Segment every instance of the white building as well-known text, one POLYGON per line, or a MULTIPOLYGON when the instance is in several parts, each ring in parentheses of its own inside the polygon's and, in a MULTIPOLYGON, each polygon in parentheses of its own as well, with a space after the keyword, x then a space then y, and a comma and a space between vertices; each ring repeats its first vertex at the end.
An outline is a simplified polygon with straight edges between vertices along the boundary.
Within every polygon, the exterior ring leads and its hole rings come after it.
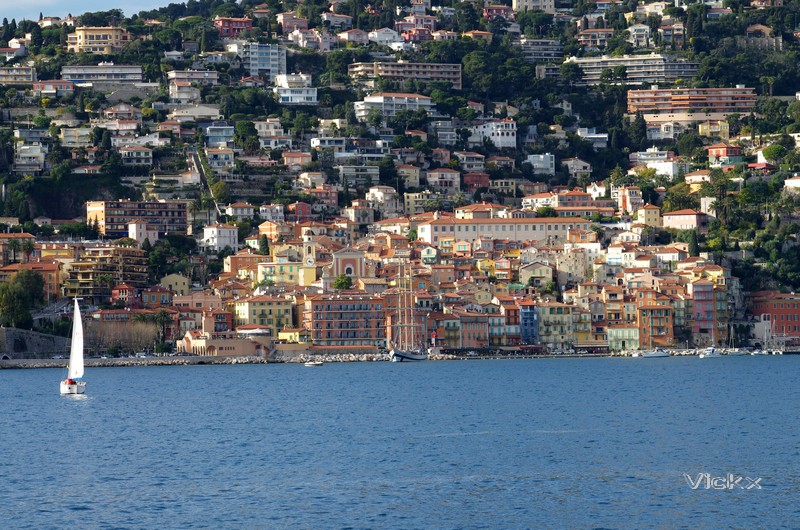
POLYGON ((384 121, 395 116, 399 112, 404 110, 415 111, 422 109, 426 111, 429 116, 434 115, 434 105, 430 97, 417 94, 401 93, 391 93, 381 92, 365 97, 363 101, 359 101, 354 103, 356 118, 360 121, 366 121, 371 111, 378 111, 382 116, 384 121))
POLYGON ((403 203, 402 199, 395 189, 389 186, 384 186, 380 185, 371 187, 366 194, 365 198, 373 209, 381 212, 382 218, 390 218, 402 215, 403 211, 403 203))
POLYGON ((479 238, 498 239, 507 239, 513 241, 548 241, 555 242, 568 240, 568 230, 573 229, 590 230, 591 223, 585 219, 579 218, 501 218, 463 219, 448 218, 444 219, 436 219, 417 225, 418 239, 429 244, 438 245, 441 239, 449 239, 473 241, 479 238))
POLYGON ((311 86, 312 82, 312 78, 310 74, 294 73, 292 74, 280 74, 275 77, 275 83, 274 92, 278 95, 280 104, 287 105, 317 105, 317 88, 311 86))
POLYGON ((188 82, 173 82, 169 84, 169 93, 170 103, 177 104, 188 104, 200 101, 201 95, 199 89, 188 82))
POLYGON ((511 119, 501 119, 486 122, 471 128, 472 134, 468 140, 470 146, 482 146, 485 140, 489 140, 497 148, 501 148, 515 149, 517 146, 517 125, 515 121, 511 119))
POLYGON ((535 174, 543 174, 551 176, 554 176, 556 171, 555 162, 555 155, 548 153, 543 154, 536 154, 530 155, 526 158, 526 162, 530 163, 532 166, 535 174))
POLYGON ((275 82, 276 76, 282 74, 286 74, 286 50, 285 46, 276 44, 262 44, 255 42, 243 42, 239 41, 226 45, 227 50, 235 53, 241 58, 243 68, 252 76, 262 76, 271 82, 275 82))
POLYGON ((259 215, 263 221, 285 221, 284 205, 280 204, 264 204, 259 207, 259 215))
POLYGON ((582 139, 592 144, 594 150, 607 148, 609 137, 607 133, 598 133, 595 128, 578 128, 576 135, 582 139))
POLYGON ((208 252, 219 252, 228 247, 234 250, 238 249, 239 244, 238 233, 238 228, 232 225, 224 224, 217 224, 204 227, 202 246, 208 252))
POLYGON ((153 244, 159 240, 159 236, 157 228, 147 225, 146 221, 139 220, 135 220, 128 223, 128 237, 136 241, 140 247, 146 239, 151 244, 153 244))
POLYGON ((369 42, 370 41, 382 46, 388 46, 394 43, 403 43, 404 40, 399 33, 389 28, 383 28, 375 30, 368 33, 369 42))
POLYGON ((429 169, 426 174, 426 179, 428 184, 428 188, 435 192, 439 192, 447 195, 459 192, 461 188, 460 184, 461 176, 460 171, 448 168, 429 169))
POLYGON ((181 82, 199 85, 210 86, 218 85, 218 72, 215 70, 172 70, 167 73, 168 81, 171 83, 181 82))

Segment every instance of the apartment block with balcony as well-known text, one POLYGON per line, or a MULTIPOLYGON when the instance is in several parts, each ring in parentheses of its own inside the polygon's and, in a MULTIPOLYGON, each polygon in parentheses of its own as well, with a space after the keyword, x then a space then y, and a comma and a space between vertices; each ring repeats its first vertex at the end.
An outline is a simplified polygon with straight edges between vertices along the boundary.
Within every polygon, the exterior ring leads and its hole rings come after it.
POLYGON ((698 112, 727 114, 749 114, 753 109, 756 102, 755 89, 738 85, 733 88, 683 88, 665 89, 654 86, 647 90, 629 90, 628 95, 628 112, 632 114, 639 112, 646 113, 657 113, 698 112))
POLYGON ((293 306, 292 300, 270 296, 262 295, 260 296, 253 296, 236 300, 231 303, 234 315, 234 323, 237 327, 244 325, 256 325, 268 327, 270 336, 277 337, 280 330, 294 327, 294 319, 293 306))
POLYGON ((143 78, 142 70, 142 66, 138 65, 116 65, 112 62, 102 62, 97 65, 81 65, 63 66, 61 70, 61 78, 75 82, 100 82, 131 83, 142 82, 143 78))
POLYGON ((37 75, 35 67, 19 66, 13 66, 11 67, 0 67, 0 85, 32 84, 37 81, 37 75))
POLYGON ((128 224, 132 221, 139 220, 157 228, 160 233, 178 234, 186 235, 188 231, 188 216, 187 201, 141 201, 120 200, 116 201, 90 201, 86 203, 87 215, 87 222, 91 224, 97 223, 100 234, 111 237, 126 237, 128 233, 128 224))
POLYGON ((318 101, 317 96, 317 88, 312 86, 312 76, 309 74, 298 73, 284 74, 275 75, 275 86, 273 90, 278 97, 279 103, 285 105, 316 105, 318 101))
POLYGON ((360 121, 366 121, 372 111, 379 112, 384 120, 395 117, 398 112, 405 110, 413 111, 424 110, 431 117, 435 111, 434 105, 430 97, 417 94, 401 93, 393 93, 381 92, 365 97, 363 101, 358 101, 354 103, 356 118, 360 121))
POLYGON ((624 66, 626 70, 625 80, 628 85, 648 83, 653 84, 666 83, 673 83, 679 79, 688 79, 694 76, 699 70, 699 63, 687 60, 666 54, 652 54, 647 55, 632 55, 589 57, 570 57, 564 62, 577 64, 583 72, 582 78, 577 84, 585 86, 591 86, 600 84, 602 75, 605 70, 612 70, 619 66, 624 66))
POLYGON ((252 76, 260 76, 272 83, 276 81, 276 76, 287 73, 286 58, 286 47, 278 44, 265 44, 247 41, 249 42, 236 42, 228 44, 226 48, 228 51, 236 53, 242 60, 242 67, 252 76))
POLYGON ((166 73, 169 83, 190 83, 207 86, 214 86, 218 84, 218 72, 214 70, 173 70, 166 73))
POLYGON ((133 37, 128 31, 123 28, 110 26, 112 27, 82 27, 76 28, 75 32, 67 35, 67 51, 77 53, 87 53, 108 55, 119 52, 123 46, 132 41, 133 37))
MULTIPOLYGON (((143 288, 148 285, 148 261, 146 251, 137 248, 117 246, 99 246, 87 248, 81 251, 79 256, 70 265, 68 271, 69 277, 65 280, 64 295, 68 298, 84 298, 97 302, 109 296, 113 285, 124 284, 137 288, 143 288)), ((127 225, 124 233, 127 235, 127 225)))
POLYGON ((386 348, 387 331, 384 298, 367 294, 342 292, 338 294, 324 294, 309 297, 305 300, 303 310, 303 327, 311 332, 313 343, 318 346, 369 347, 386 348))
POLYGON ((462 73, 461 64, 431 63, 420 63, 400 61, 397 62, 369 62, 353 63, 348 66, 348 74, 353 81, 361 82, 368 81, 373 82, 379 78, 393 80, 401 82, 410 79, 422 82, 449 82, 455 90, 462 89, 462 73))

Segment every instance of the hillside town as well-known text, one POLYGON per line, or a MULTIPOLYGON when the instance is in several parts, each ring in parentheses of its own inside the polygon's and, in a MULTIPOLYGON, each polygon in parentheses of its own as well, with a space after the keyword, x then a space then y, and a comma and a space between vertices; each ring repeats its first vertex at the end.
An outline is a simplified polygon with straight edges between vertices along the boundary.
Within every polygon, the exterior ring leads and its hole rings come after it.
POLYGON ((4 21, 0 30, 0 181, 2 185, 0 315, 3 325, 57 334, 69 331, 57 310, 78 297, 86 307, 86 342, 95 354, 124 355, 139 351, 217 356, 268 356, 282 351, 321 354, 384 352, 396 338, 399 310, 408 298, 421 344, 447 352, 618 353, 655 348, 788 347, 800 338, 800 250, 797 239, 800 198, 800 97, 796 56, 800 31, 793 4, 761 1, 683 3, 621 1, 403 2, 229 2, 207 0, 130 15, 117 10, 79 15, 43 12, 38 21, 4 21))

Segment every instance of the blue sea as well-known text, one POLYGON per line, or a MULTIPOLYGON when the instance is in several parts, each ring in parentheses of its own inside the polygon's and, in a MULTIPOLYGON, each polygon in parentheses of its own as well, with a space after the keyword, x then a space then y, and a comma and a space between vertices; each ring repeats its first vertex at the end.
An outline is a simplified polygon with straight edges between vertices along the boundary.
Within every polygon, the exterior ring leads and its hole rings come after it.
POLYGON ((0 370, 4 404, 0 420, 0 513, 1 528, 234 528, 399 528, 800 528, 800 356, 723 358, 494 360, 408 363, 328 363, 318 369, 291 364, 107 368, 87 369, 88 391, 82 398, 58 395, 61 370, 0 370))

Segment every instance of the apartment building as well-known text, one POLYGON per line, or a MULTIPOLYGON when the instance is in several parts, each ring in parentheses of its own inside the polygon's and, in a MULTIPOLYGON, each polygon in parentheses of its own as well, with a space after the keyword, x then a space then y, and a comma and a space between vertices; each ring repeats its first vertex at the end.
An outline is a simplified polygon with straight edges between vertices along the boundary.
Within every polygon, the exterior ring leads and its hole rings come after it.
POLYGON ((438 245, 440 240, 449 238, 459 240, 464 239, 471 241, 479 238, 506 239, 513 241, 567 241, 568 230, 576 228, 586 230, 590 228, 591 223, 585 219, 579 218, 545 218, 507 218, 471 219, 439 218, 418 225, 418 239, 430 244, 438 245))
POLYGON ((0 67, 0 85, 31 84, 37 81, 37 74, 34 67, 16 66, 10 67, 0 67))
POLYGON ((753 110, 757 97, 753 88, 747 88, 742 85, 738 85, 734 88, 684 88, 664 89, 654 86, 647 90, 629 90, 628 95, 628 112, 632 114, 639 112, 646 113, 702 112, 711 113, 720 113, 726 115, 735 113, 748 114, 753 110))
POLYGON ((363 101, 358 101, 354 103, 356 118, 360 121, 366 121, 371 111, 376 111, 380 113, 385 120, 393 117, 399 112, 403 110, 417 111, 418 110, 425 110, 429 115, 433 115, 435 110, 434 105, 430 97, 417 94, 401 93, 391 93, 381 92, 365 97, 363 101))
POLYGON ((293 73, 291 74, 279 74, 275 76, 275 86, 273 90, 278 97, 280 104, 287 105, 316 105, 318 101, 317 98, 317 88, 312 86, 312 78, 311 74, 293 73))
POLYGON ((568 57, 564 63, 573 63, 581 67, 583 73, 582 79, 576 83, 583 86, 596 85, 600 83, 602 73, 606 70, 612 70, 619 66, 624 66, 626 70, 625 80, 627 84, 637 84, 648 83, 652 84, 665 83, 673 83, 679 79, 688 79, 694 76, 699 70, 699 63, 675 57, 671 55, 654 53, 647 55, 632 55, 589 57, 568 57))
POLYGON ((469 146, 482 146, 484 141, 490 141, 494 147, 501 149, 515 149, 517 146, 517 125, 514 120, 508 118, 504 119, 491 120, 475 126, 471 128, 471 135, 468 140, 469 146))
POLYGON ((186 83, 209 86, 214 86, 218 84, 218 72, 214 70, 172 70, 167 73, 169 83, 186 83))
POLYGON ((348 74, 353 81, 362 82, 366 80, 374 82, 378 78, 401 81, 409 79, 424 82, 449 82, 454 89, 460 90, 462 86, 462 71, 461 64, 429 63, 420 63, 399 61, 397 62, 371 62, 353 63, 348 66, 348 74))
POLYGON ((144 166, 152 166, 153 162, 153 149, 145 146, 129 145, 119 147, 118 151, 122 159, 123 165, 144 166))
POLYGON ((309 297, 304 301, 302 326, 311 332, 312 340, 316 346, 371 346, 381 348, 386 348, 386 326, 385 301, 383 297, 347 291, 337 294, 324 294, 309 297))
POLYGON ((278 332, 286 328, 294 328, 293 305, 292 300, 270 296, 262 295, 260 296, 253 296, 236 300, 231 303, 235 326, 254 325, 264 326, 269 330, 268 334, 273 337, 278 337, 278 332))
POLYGON ((139 220, 157 228, 159 233, 178 234, 186 235, 188 230, 188 218, 187 201, 142 201, 119 200, 115 201, 90 201, 86 202, 87 216, 87 224, 97 224, 100 234, 111 237, 126 237, 128 233, 128 224, 132 221, 139 220))
MULTIPOLYGON (((133 247, 111 246, 99 246, 84 249, 76 259, 70 265, 64 287, 64 293, 67 298, 85 298, 96 302, 102 299, 107 298, 113 285, 124 284, 137 288, 142 288, 148 285, 148 260, 146 251, 133 247), (101 277, 110 278, 110 282, 106 281, 100 281, 101 277)), ((127 224, 124 234, 119 234, 118 238, 127 235, 127 224)))
POLYGON ((228 51, 236 53, 241 59, 243 68, 252 76, 260 76, 271 82, 275 82, 276 75, 287 73, 286 58, 286 47, 278 44, 265 44, 247 41, 249 42, 238 42, 229 44, 225 47, 228 51))
POLYGON ((556 5, 555 0, 512 0, 512 8, 514 12, 519 12, 539 10, 551 14, 556 14, 556 5))
POLYGON ((518 44, 522 51, 523 57, 528 61, 533 63, 550 62, 559 62, 563 59, 564 53, 563 46, 559 40, 549 39, 534 39, 523 36, 519 39, 518 44))
POLYGON ((63 66, 61 70, 61 77, 63 79, 75 82, 100 82, 131 83, 142 82, 143 78, 142 70, 142 66, 138 65, 116 65, 112 62, 102 62, 97 65, 91 65, 83 66, 79 65, 73 66, 63 66))
POLYGON ((120 51, 124 45, 132 41, 133 37, 128 31, 123 28, 117 27, 79 27, 72 33, 67 35, 67 51, 77 53, 87 52, 86 53, 109 55, 120 51))

